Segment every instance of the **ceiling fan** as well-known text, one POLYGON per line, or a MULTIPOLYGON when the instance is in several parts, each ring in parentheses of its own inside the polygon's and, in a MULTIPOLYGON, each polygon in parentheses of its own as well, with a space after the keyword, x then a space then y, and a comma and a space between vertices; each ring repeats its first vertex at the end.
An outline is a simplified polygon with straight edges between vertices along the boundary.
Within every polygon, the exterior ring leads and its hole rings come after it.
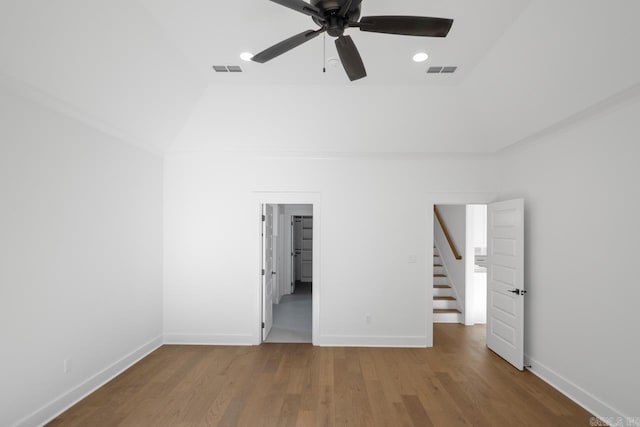
POLYGON ((366 70, 358 50, 351 37, 344 34, 345 29, 352 27, 367 32, 429 37, 446 37, 450 30, 453 23, 452 19, 410 16, 372 16, 360 18, 362 0, 313 0, 309 3, 302 0, 270 0, 276 3, 311 17, 320 28, 316 30, 309 30, 293 36, 253 56, 252 61, 260 63, 264 63, 295 48, 325 32, 336 39, 335 43, 341 61, 350 80, 354 81, 366 77, 366 70))

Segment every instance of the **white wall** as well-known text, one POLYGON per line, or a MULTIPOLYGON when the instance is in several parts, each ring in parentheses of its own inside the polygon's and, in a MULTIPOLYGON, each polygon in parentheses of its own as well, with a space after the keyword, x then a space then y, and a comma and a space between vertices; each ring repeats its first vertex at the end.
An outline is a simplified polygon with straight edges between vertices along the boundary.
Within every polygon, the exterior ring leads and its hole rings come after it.
POLYGON ((162 325, 161 310, 161 230, 162 224, 161 159, 100 133, 78 122, 27 101, 0 87, 0 340, 0 425, 9 426, 22 420, 25 425, 38 425, 159 344, 162 325), (71 372, 63 374, 63 359, 71 358, 71 372))
POLYGON ((466 278, 465 266, 466 256, 466 205, 438 205, 438 209, 459 254, 463 256, 461 260, 456 259, 440 225, 437 220, 434 220, 435 232, 435 242, 445 266, 451 283, 454 290, 464 316, 466 319, 466 300, 465 296, 466 278))
POLYGON ((465 292, 465 325, 472 325, 477 323, 486 324, 487 294, 486 290, 487 284, 487 277, 486 270, 478 273, 475 259, 476 255, 476 248, 486 248, 487 244, 487 205, 466 205, 466 240, 464 260, 466 281, 465 292))
POLYGON ((533 370, 573 396, 585 406, 599 415, 638 416, 640 407, 640 376, 637 366, 640 343, 638 316, 640 293, 638 274, 640 191, 640 125, 640 97, 636 91, 599 111, 593 110, 584 114, 581 120, 565 124, 540 140, 519 145, 503 154, 503 198, 525 197, 525 285, 529 291, 525 301, 525 348, 533 370))
POLYGON ((470 234, 468 237, 469 244, 474 248, 486 248, 487 244, 487 205, 467 205, 467 216, 468 220, 467 225, 470 234))
POLYGON ((317 192, 321 201, 321 228, 314 240, 320 240, 320 265, 315 265, 321 278, 321 288, 313 290, 320 298, 319 344, 384 345, 425 345, 431 342, 431 328, 426 325, 431 319, 432 299, 427 277, 432 273, 430 245, 433 241, 432 207, 427 205, 426 193, 446 191, 483 191, 498 185, 481 172, 492 168, 493 162, 485 156, 465 156, 337 158, 274 158, 226 155, 202 152, 172 153, 165 158, 165 310, 164 315, 165 337, 174 342, 228 342, 250 344, 259 342, 255 312, 259 299, 258 259, 255 191, 317 192), (410 263, 410 256, 415 256, 416 262, 410 263), (371 323, 366 323, 366 315, 370 315, 371 323))

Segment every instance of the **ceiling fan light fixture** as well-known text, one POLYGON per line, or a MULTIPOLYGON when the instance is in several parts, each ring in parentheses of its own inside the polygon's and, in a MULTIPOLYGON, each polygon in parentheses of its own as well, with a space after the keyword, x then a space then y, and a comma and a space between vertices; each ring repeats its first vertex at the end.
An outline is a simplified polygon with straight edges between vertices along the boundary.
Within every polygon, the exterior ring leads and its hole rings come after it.
POLYGON ((240 57, 243 61, 250 62, 254 55, 252 53, 248 52, 244 52, 240 54, 240 57))
POLYGON ((417 63, 425 62, 428 58, 429 56, 427 53, 423 52, 418 52, 420 53, 416 53, 413 57, 413 61, 417 63))

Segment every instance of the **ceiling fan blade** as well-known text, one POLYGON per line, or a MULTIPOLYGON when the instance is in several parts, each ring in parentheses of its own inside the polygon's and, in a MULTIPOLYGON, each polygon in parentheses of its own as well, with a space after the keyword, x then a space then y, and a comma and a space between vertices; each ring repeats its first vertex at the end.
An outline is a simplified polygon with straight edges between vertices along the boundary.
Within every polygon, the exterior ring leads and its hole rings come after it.
POLYGON ((363 17, 359 23, 351 25, 359 27, 361 31, 415 36, 438 37, 446 37, 453 24, 453 19, 426 17, 402 16, 371 16, 369 17, 363 17))
POLYGON ((302 0, 270 0, 273 2, 289 8, 309 16, 315 17, 323 21, 325 20, 325 18, 320 10, 316 7, 302 0))
POLYGON ((313 30, 309 30, 296 35, 274 45, 252 57, 252 61, 260 63, 264 63, 287 52, 292 49, 316 37, 320 34, 327 30, 323 28, 315 31, 313 30))
POLYGON ((353 2, 353 0, 346 0, 345 2, 340 9, 338 15, 344 18, 347 14, 351 7, 353 2))
POLYGON ((335 42, 340 59, 347 74, 350 80, 353 81, 363 78, 367 76, 366 70, 358 50, 355 44, 350 36, 344 36, 344 35, 337 38, 335 42))

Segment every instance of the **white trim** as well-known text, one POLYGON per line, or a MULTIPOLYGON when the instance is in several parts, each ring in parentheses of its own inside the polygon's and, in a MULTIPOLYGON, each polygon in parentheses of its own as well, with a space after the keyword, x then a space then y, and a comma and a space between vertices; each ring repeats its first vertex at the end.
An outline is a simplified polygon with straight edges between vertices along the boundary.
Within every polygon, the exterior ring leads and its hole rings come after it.
POLYGON ((16 422, 13 426, 40 426, 46 424, 77 403, 113 379, 145 357, 157 349, 162 345, 162 337, 158 336, 108 366, 86 380, 67 391, 27 416, 16 422))
POLYGON ((227 334, 208 334, 186 333, 182 334, 178 333, 169 333, 164 335, 163 340, 163 344, 168 345, 218 345, 249 346, 255 344, 253 335, 227 334))
POLYGON ((15 78, 4 73, 0 72, 0 86, 5 87, 11 94, 35 103, 79 122, 106 135, 135 146, 147 152, 159 156, 163 156, 161 150, 149 148, 153 146, 146 138, 139 136, 135 136, 100 119, 87 113, 81 109, 67 102, 21 80, 15 78))
POLYGON ((464 264, 464 276, 465 280, 464 287, 464 316, 463 318, 465 326, 474 326, 476 314, 475 312, 475 285, 474 281, 475 249, 473 243, 474 224, 472 210, 469 205, 465 205, 465 252, 463 256, 464 264))
POLYGON ((541 142, 546 137, 575 127, 582 123, 609 111, 617 109, 627 105, 635 103, 640 96, 640 84, 637 83, 616 93, 579 111, 529 135, 515 142, 498 149, 493 153, 507 153, 527 144, 541 142))
POLYGON ((320 343, 318 345, 326 347, 380 347, 403 348, 423 348, 427 347, 427 336, 370 336, 348 335, 326 335, 321 337, 320 343))
POLYGON ((256 244, 257 255, 255 259, 256 289, 254 302, 256 309, 255 323, 256 327, 252 342, 259 346, 262 342, 262 287, 261 262, 262 258, 261 249, 261 231, 262 226, 261 215, 262 204, 281 204, 285 205, 300 204, 313 205, 313 236, 312 247, 313 251, 312 260, 313 269, 312 278, 314 291, 312 293, 312 345, 319 345, 318 340, 320 336, 320 313, 321 265, 321 196, 320 192, 278 192, 254 191, 256 207, 256 244))
POLYGON ((424 194, 427 207, 427 215, 425 220, 427 221, 426 248, 427 246, 425 263, 426 265, 424 281, 426 287, 425 299, 427 338, 427 347, 433 347, 433 265, 434 219, 433 206, 439 204, 487 204, 497 200, 497 193, 473 192, 469 193, 457 192, 433 192, 424 194))
POLYGON ((529 366, 527 369, 542 380, 547 383, 595 416, 599 418, 616 418, 621 417, 627 419, 629 415, 623 415, 621 411, 615 409, 592 394, 564 377, 553 370, 525 354, 524 357, 525 365, 529 366))

